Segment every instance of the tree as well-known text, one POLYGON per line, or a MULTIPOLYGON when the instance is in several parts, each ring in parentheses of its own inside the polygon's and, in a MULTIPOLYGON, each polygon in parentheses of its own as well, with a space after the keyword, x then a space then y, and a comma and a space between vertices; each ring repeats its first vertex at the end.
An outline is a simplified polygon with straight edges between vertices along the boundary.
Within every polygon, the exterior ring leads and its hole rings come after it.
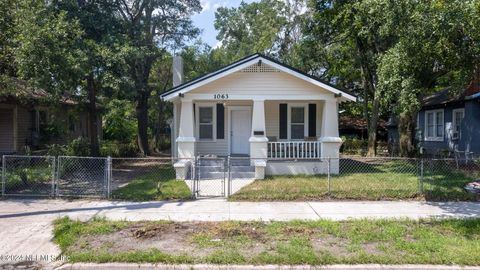
POLYGON ((100 0, 60 0, 47 2, 35 0, 37 1, 23 1, 19 8, 19 32, 17 39, 20 46, 16 57, 18 64, 19 74, 24 78, 29 79, 39 86, 59 96, 66 94, 82 98, 87 104, 89 114, 90 146, 90 155, 97 156, 99 152, 97 98, 103 89, 118 86, 117 82, 112 75, 120 65, 116 50, 118 39, 118 26, 113 15, 113 7, 108 1, 100 0))
POLYGON ((379 59, 378 75, 379 79, 378 88, 382 97, 382 104, 385 110, 391 110, 399 116, 400 148, 400 155, 409 155, 414 149, 412 137, 415 126, 415 116, 421 106, 421 99, 427 95, 440 89, 451 88, 453 93, 458 94, 470 83, 475 68, 478 64, 480 59, 480 23, 478 19, 480 11, 480 1, 444 1, 432 0, 419 4, 414 1, 409 1, 409 7, 406 14, 411 19, 397 26, 398 36, 398 42, 379 59))
POLYGON ((138 126, 138 143, 140 151, 145 155, 149 155, 148 130, 148 117, 149 99, 151 95, 152 89, 148 84, 153 64, 159 59, 168 47, 181 45, 185 40, 196 36, 199 31, 193 26, 189 16, 201 10, 200 0, 117 0, 115 2, 118 18, 121 23, 126 44, 123 49, 124 54, 128 68, 129 77, 132 81, 135 92, 136 110, 136 114, 138 126))
POLYGON ((257 52, 266 54, 273 57, 286 60, 294 44, 300 40, 301 36, 301 30, 300 32, 302 8, 304 8, 304 1, 296 0, 287 1, 273 0, 262 0, 258 2, 248 3, 242 2, 238 8, 230 8, 222 7, 218 8, 215 14, 215 27, 219 32, 217 39, 221 42, 222 47, 216 51, 222 51, 229 62, 257 52))
POLYGON ((337 84, 360 90, 358 91, 363 101, 363 113, 368 125, 368 156, 376 155, 376 143, 377 125, 381 111, 381 96, 378 87, 378 60, 398 41, 397 25, 407 18, 403 15, 407 5, 406 3, 389 0, 365 0, 359 1, 315 0, 310 1, 311 11, 304 28, 305 36, 302 46, 307 48, 308 54, 304 54, 303 59, 312 58, 317 60, 306 61, 320 70, 313 73, 319 73, 324 77, 336 82, 337 84), (322 64, 315 66, 316 62, 322 64))

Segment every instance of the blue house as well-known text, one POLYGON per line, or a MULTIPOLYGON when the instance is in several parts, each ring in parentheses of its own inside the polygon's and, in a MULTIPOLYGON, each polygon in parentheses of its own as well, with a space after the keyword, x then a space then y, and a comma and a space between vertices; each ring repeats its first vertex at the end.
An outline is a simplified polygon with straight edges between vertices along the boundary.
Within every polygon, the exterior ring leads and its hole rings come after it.
POLYGON ((417 115, 417 138, 425 154, 432 155, 436 155, 440 153, 471 153, 476 156, 480 154, 480 80, 476 79, 461 95, 454 95, 447 89, 437 93, 424 99, 422 108, 417 115))

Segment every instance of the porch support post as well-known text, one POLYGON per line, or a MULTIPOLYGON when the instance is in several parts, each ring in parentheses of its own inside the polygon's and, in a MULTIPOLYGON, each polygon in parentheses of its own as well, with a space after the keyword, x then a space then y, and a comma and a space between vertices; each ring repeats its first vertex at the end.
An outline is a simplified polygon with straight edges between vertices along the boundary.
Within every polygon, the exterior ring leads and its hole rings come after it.
POLYGON ((192 100, 182 99, 181 107, 180 120, 179 131, 179 135, 176 140, 177 144, 178 150, 177 154, 179 158, 186 158, 190 159, 195 157, 195 142, 196 140, 194 134, 194 123, 193 102, 192 100))
POLYGON ((176 179, 192 179, 191 168, 192 168, 195 155, 195 146, 194 125, 193 102, 192 100, 182 99, 181 106, 180 117, 180 121, 178 135, 176 139, 177 147, 177 154, 179 159, 175 162, 174 166, 176 173, 176 179))
POLYGON ((255 166, 255 179, 264 179, 267 155, 267 144, 268 140, 266 136, 265 121, 264 99, 253 100, 252 123, 252 131, 251 136, 249 140, 250 144, 250 156, 252 160, 252 165, 255 166))
POLYGON ((339 150, 342 142, 339 136, 338 123, 338 104, 337 99, 332 98, 324 101, 323 111, 322 116, 322 128, 321 133, 322 135, 320 139, 321 143, 321 158, 331 158, 330 163, 330 174, 339 174, 339 150))

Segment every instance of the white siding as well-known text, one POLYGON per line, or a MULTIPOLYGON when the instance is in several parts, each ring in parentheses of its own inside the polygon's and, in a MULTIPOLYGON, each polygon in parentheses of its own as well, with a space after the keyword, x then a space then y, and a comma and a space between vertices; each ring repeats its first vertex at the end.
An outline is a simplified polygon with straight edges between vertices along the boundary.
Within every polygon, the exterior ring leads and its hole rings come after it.
MULTIPOLYGON (((272 101, 265 101, 265 111, 266 117, 265 115, 266 127, 266 137, 276 137, 278 141, 279 137, 279 105, 281 103, 288 103, 290 102, 272 101)), ((319 137, 321 136, 322 117, 323 107, 323 101, 310 102, 312 101, 295 101, 294 103, 299 104, 297 103, 313 104, 311 103, 317 104, 316 129, 316 136, 319 137)))
POLYGON ((185 94, 186 97, 190 93, 194 94, 207 93, 223 93, 245 95, 268 95, 279 96, 279 100, 283 95, 304 95, 327 94, 332 95, 334 94, 319 87, 305 81, 283 72, 260 72, 258 73, 237 72, 202 86, 185 94))
POLYGON ((228 133, 230 121, 229 120, 230 117, 228 113, 228 106, 252 106, 252 101, 228 101, 224 103, 226 104, 225 110, 224 129, 225 139, 218 139, 215 141, 200 141, 197 136, 196 151, 197 155, 210 154, 221 156, 225 156, 229 154, 229 144, 228 146, 229 133, 228 133))

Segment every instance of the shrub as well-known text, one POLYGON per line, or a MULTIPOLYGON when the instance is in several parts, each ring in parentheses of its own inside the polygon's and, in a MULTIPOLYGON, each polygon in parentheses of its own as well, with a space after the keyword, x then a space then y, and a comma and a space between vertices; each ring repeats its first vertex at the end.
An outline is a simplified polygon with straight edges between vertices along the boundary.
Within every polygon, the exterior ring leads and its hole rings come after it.
POLYGON ((71 141, 66 147, 66 155, 73 156, 88 156, 90 153, 90 145, 87 139, 82 137, 78 137, 78 138, 71 141))
POLYGON ((102 142, 100 151, 102 156, 121 157, 135 157, 139 151, 138 147, 135 142, 129 143, 107 142, 102 142))

